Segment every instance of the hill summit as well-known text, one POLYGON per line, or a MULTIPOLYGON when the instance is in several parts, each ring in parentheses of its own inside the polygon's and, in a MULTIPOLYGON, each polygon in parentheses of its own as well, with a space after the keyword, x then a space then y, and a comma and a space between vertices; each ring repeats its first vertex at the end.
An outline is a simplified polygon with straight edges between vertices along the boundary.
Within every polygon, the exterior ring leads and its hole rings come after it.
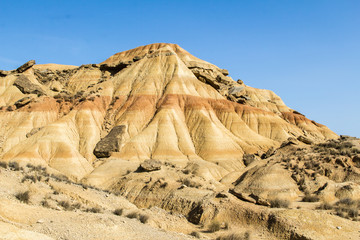
POLYGON ((0 118, 2 127, 0 131, 0 152, 4 160, 47 165, 70 177, 81 179, 89 174, 108 157, 136 161, 148 159, 168 160, 184 166, 190 161, 198 162, 209 167, 209 164, 217 165, 216 178, 220 178, 229 172, 243 168, 243 153, 262 154, 291 138, 309 141, 314 141, 337 138, 336 134, 324 126, 308 119, 303 115, 287 107, 277 95, 271 91, 253 88, 246 85, 240 80, 236 82, 229 75, 228 71, 193 56, 176 44, 157 43, 118 53, 99 64, 87 64, 79 67, 53 64, 36 65, 31 61, 12 71, 1 71, 0 118))

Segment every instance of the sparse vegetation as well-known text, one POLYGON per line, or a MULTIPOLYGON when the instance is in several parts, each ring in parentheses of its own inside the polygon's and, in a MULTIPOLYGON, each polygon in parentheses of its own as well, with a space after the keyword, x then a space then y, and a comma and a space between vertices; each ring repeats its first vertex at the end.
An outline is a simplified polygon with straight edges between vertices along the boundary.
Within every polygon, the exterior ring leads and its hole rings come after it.
POLYGON ((57 181, 63 181, 71 183, 70 182, 70 181, 68 177, 64 175, 60 174, 54 175, 56 174, 51 174, 50 177, 57 181))
POLYGON ((324 203, 321 203, 319 207, 317 209, 325 210, 329 210, 333 209, 333 205, 331 205, 331 204, 327 202, 322 202, 324 203))
POLYGON ((101 213, 102 212, 100 208, 98 207, 91 207, 93 208, 89 208, 85 211, 89 212, 96 213, 101 213))
POLYGON ((249 240, 251 239, 251 235, 250 232, 246 231, 245 233, 241 234, 233 233, 216 238, 216 240, 249 240))
POLYGON ((0 161, 0 167, 5 168, 9 167, 8 166, 8 164, 6 162, 0 161))
POLYGON ((72 208, 75 209, 80 209, 81 208, 81 204, 79 203, 74 203, 76 204, 72 204, 72 208))
POLYGON ((290 205, 290 201, 283 199, 276 198, 271 200, 270 201, 271 208, 288 208, 290 205))
POLYGON ((150 217, 149 215, 144 214, 140 214, 139 217, 140 222, 145 224, 146 223, 149 221, 150 217))
POLYGON ((59 201, 58 204, 62 207, 63 207, 64 210, 68 211, 72 210, 71 204, 67 201, 59 201))
POLYGON ((199 188, 202 186, 200 183, 196 182, 189 178, 185 178, 187 179, 183 179, 182 182, 184 185, 188 187, 199 188))
POLYGON ((21 192, 16 194, 15 197, 22 202, 27 203, 29 202, 30 198, 30 192, 28 191, 24 191, 26 192, 21 192))
POLYGON ((37 178, 35 176, 31 175, 25 175, 22 179, 21 181, 22 183, 26 181, 26 180, 33 181, 31 182, 35 183, 37 182, 37 178))
POLYGON ((43 207, 50 208, 50 205, 47 200, 43 200, 42 202, 41 200, 41 204, 43 207))
POLYGON ((138 218, 138 215, 140 215, 136 212, 134 211, 126 215, 126 217, 131 219, 138 218))
POLYGON ((116 215, 121 216, 123 214, 124 210, 122 208, 118 208, 116 209, 112 212, 116 215))
POLYGON ((20 165, 16 162, 10 162, 8 165, 11 170, 18 171, 20 170, 20 165))
POLYGON ((195 231, 194 231, 190 233, 190 235, 197 238, 201 238, 201 236, 199 232, 195 231))
POLYGON ((304 202, 317 202, 319 201, 319 197, 314 195, 312 195, 308 194, 304 196, 302 200, 304 202))
POLYGON ((221 229, 221 225, 219 221, 215 220, 213 220, 210 224, 208 228, 209 228, 209 232, 213 232, 212 233, 220 230, 221 229))

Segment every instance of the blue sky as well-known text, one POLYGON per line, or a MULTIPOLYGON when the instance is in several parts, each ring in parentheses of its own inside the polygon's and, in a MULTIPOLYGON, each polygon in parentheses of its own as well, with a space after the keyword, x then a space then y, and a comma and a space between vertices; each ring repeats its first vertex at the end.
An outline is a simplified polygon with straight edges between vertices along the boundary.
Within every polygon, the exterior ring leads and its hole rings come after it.
POLYGON ((240 78, 248 85, 272 90, 280 96, 288 106, 299 111, 311 119, 324 124, 337 133, 360 137, 360 0, 258 0, 218 1, 206 0, 191 1, 185 0, 149 1, 93 1, 89 0, 68 1, 64 0, 28 1, 0 1, 0 69, 13 69, 30 59, 34 59, 39 63, 53 63, 79 65, 89 63, 99 63, 115 53, 155 42, 165 42, 176 43, 197 57, 229 70, 230 74, 235 80, 240 78))

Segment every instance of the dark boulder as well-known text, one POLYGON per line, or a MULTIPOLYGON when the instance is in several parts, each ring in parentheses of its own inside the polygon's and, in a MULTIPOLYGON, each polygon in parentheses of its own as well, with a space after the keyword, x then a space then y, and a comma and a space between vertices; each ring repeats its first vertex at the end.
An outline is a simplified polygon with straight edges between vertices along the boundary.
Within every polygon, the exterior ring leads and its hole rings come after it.
POLYGON ((32 99, 31 97, 25 97, 21 99, 17 101, 16 101, 14 105, 18 108, 20 108, 30 103, 32 99))
POLYGON ((45 94, 42 89, 38 86, 32 83, 26 76, 22 75, 21 75, 14 81, 13 85, 17 87, 22 93, 27 94, 37 94, 38 96, 45 95, 45 94))
POLYGON ((142 163, 141 163, 139 168, 138 171, 143 172, 147 172, 156 171, 161 169, 161 162, 153 159, 150 159, 146 160, 142 163))
POLYGON ((126 127, 125 125, 118 125, 120 126, 115 126, 109 133, 107 136, 102 139, 97 143, 93 152, 96 157, 99 158, 106 158, 110 157, 112 151, 113 152, 119 152, 121 147, 122 135, 124 134, 126 127))
POLYGON ((35 60, 31 60, 27 62, 15 70, 19 73, 21 73, 32 67, 32 66, 36 64, 35 60))

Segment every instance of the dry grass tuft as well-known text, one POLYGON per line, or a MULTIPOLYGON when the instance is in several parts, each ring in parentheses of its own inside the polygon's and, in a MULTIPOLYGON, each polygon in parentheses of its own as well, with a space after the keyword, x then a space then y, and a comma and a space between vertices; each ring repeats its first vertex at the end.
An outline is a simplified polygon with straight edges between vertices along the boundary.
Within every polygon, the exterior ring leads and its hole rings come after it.
POLYGON ((30 192, 28 191, 24 191, 26 192, 21 192, 16 194, 15 197, 22 202, 27 203, 29 202, 30 198, 30 192))
POLYGON ((221 225, 219 221, 215 220, 213 220, 210 224, 208 228, 209 228, 209 232, 213 232, 212 233, 220 230, 221 229, 221 225))
POLYGON ((290 201, 283 199, 275 198, 277 199, 274 199, 270 200, 271 208, 289 208, 290 204, 290 201))

